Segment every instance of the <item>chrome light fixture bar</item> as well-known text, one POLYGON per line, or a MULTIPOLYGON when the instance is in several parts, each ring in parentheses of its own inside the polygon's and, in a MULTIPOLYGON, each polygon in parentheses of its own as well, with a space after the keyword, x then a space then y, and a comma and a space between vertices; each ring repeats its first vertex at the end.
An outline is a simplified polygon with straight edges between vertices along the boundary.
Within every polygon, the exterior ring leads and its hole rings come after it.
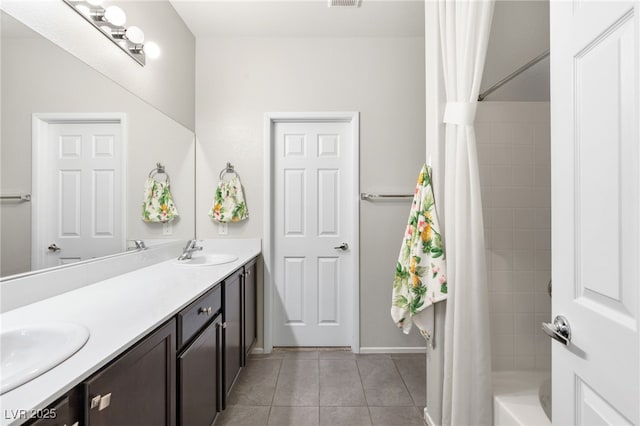
POLYGON ((150 58, 159 55, 159 47, 153 42, 144 43, 144 33, 140 28, 133 26, 125 27, 126 17, 124 11, 117 6, 102 6, 102 0, 62 0, 110 40, 119 47, 143 67, 146 63, 146 57, 148 53, 150 58))

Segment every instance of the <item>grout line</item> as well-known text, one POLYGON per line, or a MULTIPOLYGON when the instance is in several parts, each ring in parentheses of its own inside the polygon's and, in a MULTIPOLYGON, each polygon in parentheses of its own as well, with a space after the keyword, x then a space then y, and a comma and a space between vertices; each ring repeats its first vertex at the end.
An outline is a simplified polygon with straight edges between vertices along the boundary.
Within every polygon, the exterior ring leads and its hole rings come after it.
MULTIPOLYGON (((416 402, 414 399, 413 395, 409 389, 401 372, 397 364, 396 363, 396 359, 392 358, 393 363, 396 370, 401 379, 402 383, 405 387, 410 398, 413 403, 413 406, 417 406, 416 402)), ((424 402, 426 406, 426 399, 424 402)), ((425 380, 426 382, 426 378, 425 376, 425 380)))
POLYGON ((361 373, 359 363, 357 358, 356 361, 356 368, 358 372, 358 375, 361 387, 362 387, 364 396, 365 397, 365 401, 367 405, 368 408, 369 404, 367 397, 367 394, 365 390, 364 385, 362 381, 361 373))
POLYGON ((282 363, 283 359, 279 359, 279 362, 278 371, 276 375, 276 381, 274 386, 274 390, 269 407, 269 413, 267 417, 267 425, 270 419, 274 401, 277 390, 279 380, 279 376, 282 368, 282 363))

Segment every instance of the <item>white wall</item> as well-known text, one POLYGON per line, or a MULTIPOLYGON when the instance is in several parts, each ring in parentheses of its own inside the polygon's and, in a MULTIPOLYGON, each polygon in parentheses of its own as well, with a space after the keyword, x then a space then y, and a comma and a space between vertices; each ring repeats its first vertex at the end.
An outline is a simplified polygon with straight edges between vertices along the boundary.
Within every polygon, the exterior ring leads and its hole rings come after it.
MULTIPOLYGON (((425 157, 425 121, 424 38, 198 38, 196 53, 196 129, 198 137, 197 159, 196 220, 198 238, 219 238, 216 225, 207 217, 219 172, 227 162, 233 163, 242 178, 250 216, 249 221, 230 225, 228 237, 263 237, 263 116, 265 112, 300 111, 359 111, 361 120, 360 137, 360 192, 392 192, 412 193, 419 168, 425 157)), ((424 340, 416 334, 406 337, 395 326, 390 318, 391 288, 395 266, 410 206, 408 201, 381 203, 361 202, 361 272, 361 346, 365 348, 380 347, 424 347, 424 340)))
MULTIPOLYGON (((194 136, 192 132, 57 46, 39 37, 2 39, 2 107, 0 193, 31 193, 31 133, 32 113, 75 112, 124 112, 127 116, 128 149, 126 155, 127 239, 173 238, 191 239, 194 234, 194 136), (173 235, 163 237, 161 224, 146 224, 140 219, 144 180, 156 163, 162 161, 171 177, 172 193, 181 216, 174 224, 173 235)), ((30 270, 31 250, 31 203, 20 203, 3 201, 1 205, 1 218, 0 275, 5 276, 30 270)))
POLYGON ((146 40, 153 40, 159 44, 162 50, 161 57, 155 60, 148 59, 146 67, 142 67, 62 1, 30 0, 2 0, 0 7, 14 17, 146 101, 191 130, 195 130, 195 71, 195 39, 168 1, 111 1, 110 4, 119 4, 127 15, 127 25, 135 25, 141 27, 145 33, 146 40))
POLYGON ((515 369, 550 369, 551 353, 550 339, 540 331, 540 323, 549 321, 551 300, 547 292, 547 285, 551 277, 550 116, 549 102, 481 102, 479 106, 476 121, 476 128, 485 228, 486 252, 489 288, 492 342, 492 366, 494 370, 515 369))
MULTIPOLYGON (((498 0, 495 6, 487 55, 480 92, 482 92, 549 48, 549 0, 512 1, 498 0)), ((487 101, 549 101, 549 59, 547 58, 488 96, 487 101)))

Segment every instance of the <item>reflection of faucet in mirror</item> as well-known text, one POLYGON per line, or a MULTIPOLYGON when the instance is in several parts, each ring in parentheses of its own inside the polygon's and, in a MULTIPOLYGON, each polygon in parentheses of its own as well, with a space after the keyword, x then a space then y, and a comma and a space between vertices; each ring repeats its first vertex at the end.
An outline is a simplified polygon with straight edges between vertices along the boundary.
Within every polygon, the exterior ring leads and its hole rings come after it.
POLYGON ((197 240, 188 240, 187 244, 183 250, 183 252, 178 258, 178 260, 182 261, 183 260, 190 260, 192 257, 194 251, 199 251, 203 250, 203 246, 197 246, 197 240))

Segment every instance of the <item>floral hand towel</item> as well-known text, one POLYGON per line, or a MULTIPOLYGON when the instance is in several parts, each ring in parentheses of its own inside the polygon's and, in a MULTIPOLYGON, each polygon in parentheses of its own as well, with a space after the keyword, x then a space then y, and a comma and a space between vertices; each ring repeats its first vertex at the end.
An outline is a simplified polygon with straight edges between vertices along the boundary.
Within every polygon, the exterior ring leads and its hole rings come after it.
POLYGON ((144 199, 142 207, 142 218, 143 222, 158 223, 170 222, 180 215, 179 214, 171 196, 169 182, 162 182, 149 177, 144 186, 144 199))
POLYGON ((396 324, 407 335, 412 327, 412 322, 416 324, 425 338, 429 340, 432 334, 432 318, 428 317, 432 310, 424 310, 429 306, 447 297, 447 288, 445 255, 436 212, 432 185, 430 177, 430 171, 426 165, 422 168, 419 176, 406 229, 397 264, 393 284, 391 316, 396 324))
POLYGON ((238 178, 235 176, 228 181, 221 181, 218 185, 215 194, 212 208, 209 213, 209 217, 216 221, 221 223, 236 222, 246 219, 249 217, 244 197, 242 186, 238 178))

